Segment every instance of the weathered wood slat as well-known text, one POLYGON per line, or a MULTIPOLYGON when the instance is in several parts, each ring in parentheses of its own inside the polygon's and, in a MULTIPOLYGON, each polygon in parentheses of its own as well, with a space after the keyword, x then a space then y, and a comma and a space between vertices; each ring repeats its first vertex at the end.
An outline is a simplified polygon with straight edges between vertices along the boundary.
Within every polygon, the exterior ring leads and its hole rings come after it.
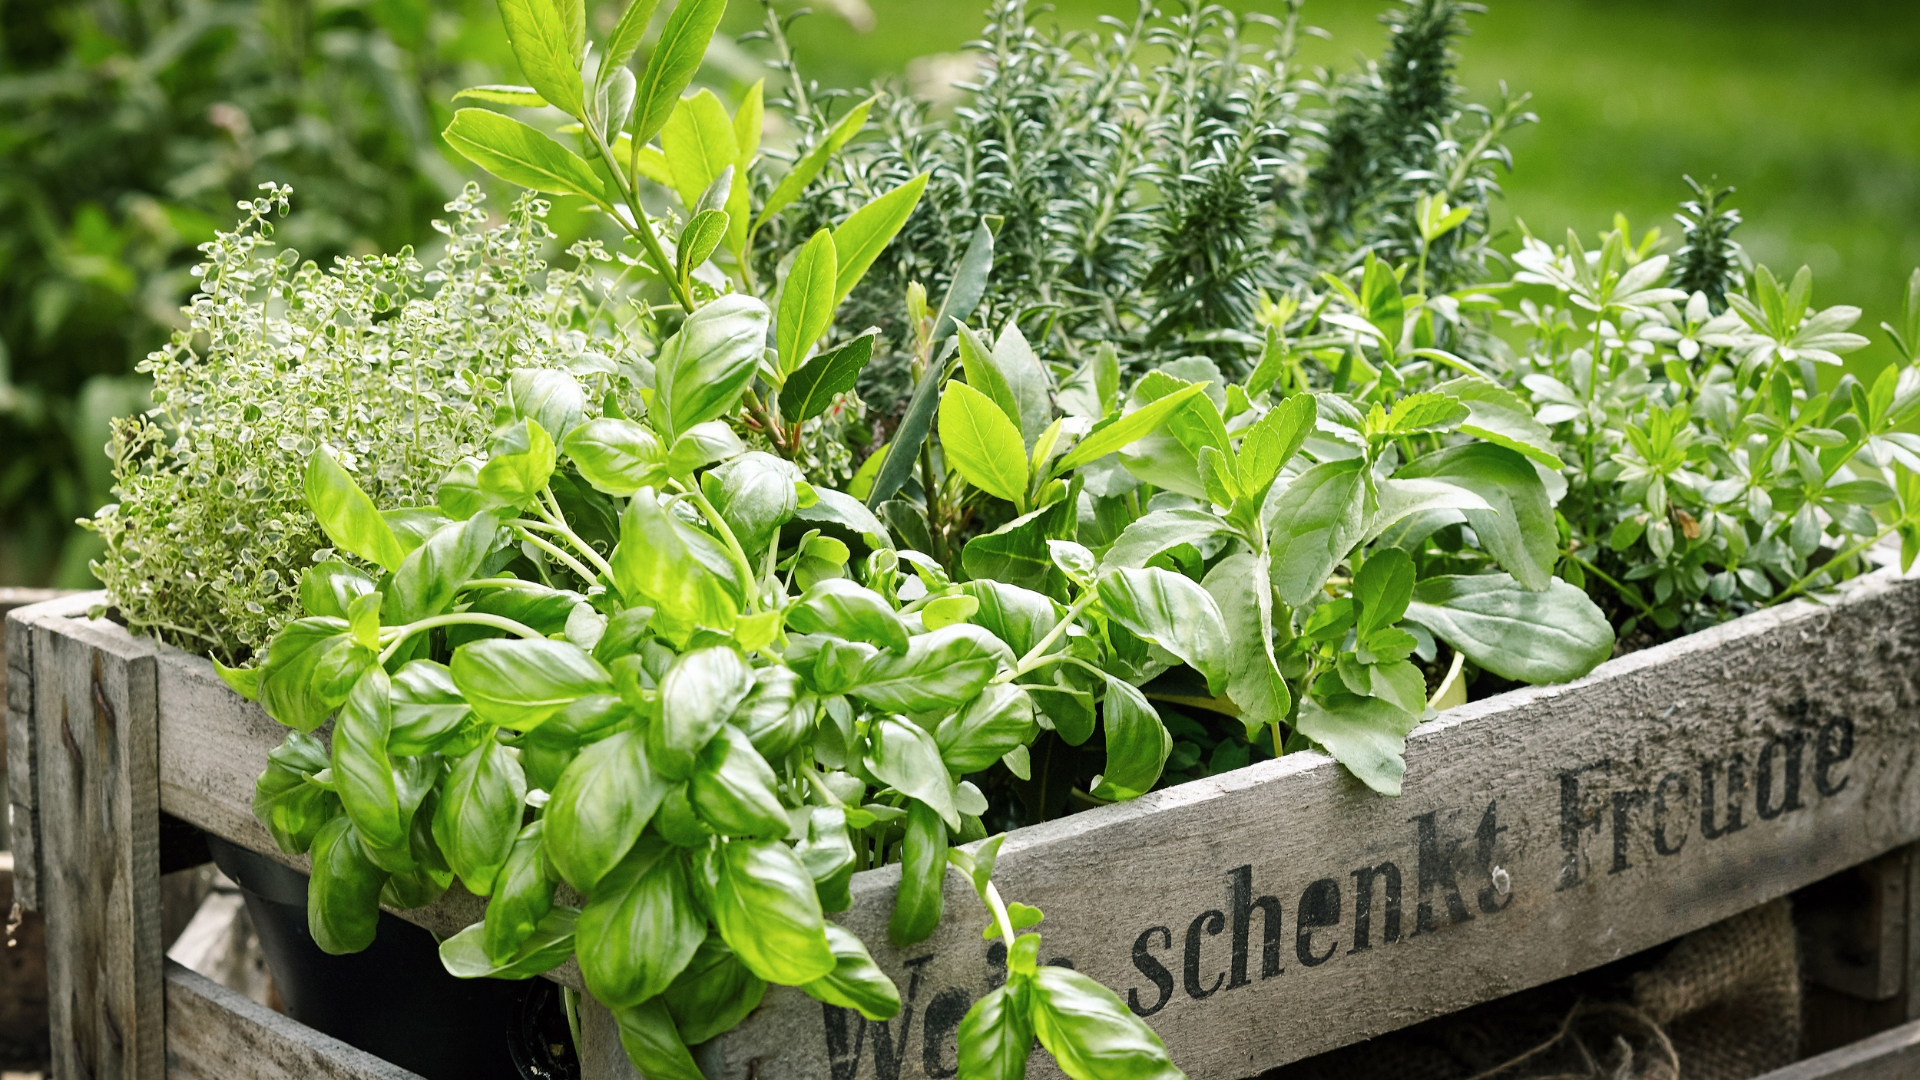
MULTIPOLYGON (((1452 710, 1413 735, 1403 798, 1376 797, 1323 756, 1304 753, 1013 833, 995 871, 1003 895, 1045 909, 1043 958, 1072 962, 1145 1014, 1193 1080, 1231 1080, 1596 966, 1687 933, 1920 838, 1920 580, 1879 574, 1859 582, 1834 605, 1792 604, 1615 661, 1573 685, 1524 689, 1452 710)), ((1002 956, 979 935, 986 915, 958 874, 948 876, 945 918, 933 939, 903 951, 887 946, 885 932, 897 875, 888 869, 856 877, 854 908, 839 919, 866 940, 901 988, 906 1009, 883 1025, 778 988, 742 1027, 703 1049, 708 1075, 736 1080, 916 1080, 953 1075, 954 1029, 970 1004, 1003 977, 1002 956)), ((1059 1076, 1050 1062, 1036 1062, 1030 1076, 1059 1076)))
POLYGON ((170 1080, 422 1080, 418 1075, 289 1019, 170 960, 165 971, 166 1077, 170 1080))
POLYGON ((35 745, 32 715, 33 692, 32 635, 30 624, 10 617, 5 625, 8 669, 7 714, 7 812, 9 819, 9 849, 15 854, 14 901, 27 909, 38 909, 38 863, 39 835, 37 777, 33 766, 35 745))
POLYGON ((1909 1080, 1920 1073, 1920 1021, 1892 1029, 1849 1046, 1820 1055, 1764 1075, 1756 1080, 1909 1080))
POLYGON ((33 626, 35 765, 40 830, 38 900, 46 919, 50 1037, 54 1076, 95 1080, 160 1080, 164 1072, 163 1018, 155 1007, 162 994, 155 675, 151 647, 123 634, 102 633, 84 623, 70 622, 55 629, 43 621, 33 626))

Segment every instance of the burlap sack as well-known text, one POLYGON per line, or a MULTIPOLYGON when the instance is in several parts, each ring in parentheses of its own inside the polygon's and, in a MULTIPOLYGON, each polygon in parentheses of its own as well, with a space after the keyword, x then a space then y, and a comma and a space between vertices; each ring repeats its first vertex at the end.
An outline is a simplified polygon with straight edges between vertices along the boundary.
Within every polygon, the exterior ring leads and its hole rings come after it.
POLYGON ((1788 902, 1783 899, 1691 934, 1664 950, 1435 1020, 1265 1074, 1260 1080, 1746 1080, 1795 1061, 1800 1031, 1800 986, 1794 929, 1788 902))

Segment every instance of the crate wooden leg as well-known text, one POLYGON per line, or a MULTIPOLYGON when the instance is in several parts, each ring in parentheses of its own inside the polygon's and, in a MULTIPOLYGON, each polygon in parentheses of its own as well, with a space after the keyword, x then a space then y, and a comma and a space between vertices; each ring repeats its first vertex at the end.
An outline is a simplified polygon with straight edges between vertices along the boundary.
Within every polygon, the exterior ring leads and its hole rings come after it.
POLYGON ((1803 974, 1806 981, 1804 1051, 1818 1053, 1855 1043, 1872 1034, 1920 1018, 1920 845, 1910 845, 1803 890, 1796 898, 1796 919, 1800 928, 1803 974))
POLYGON ((161 938, 156 668, 151 648, 113 636, 73 632, 85 624, 73 624, 62 635, 35 626, 31 653, 36 688, 32 705, 34 783, 40 833, 38 899, 47 929, 50 1037, 54 1080, 163 1080, 165 1073, 163 948, 161 938))

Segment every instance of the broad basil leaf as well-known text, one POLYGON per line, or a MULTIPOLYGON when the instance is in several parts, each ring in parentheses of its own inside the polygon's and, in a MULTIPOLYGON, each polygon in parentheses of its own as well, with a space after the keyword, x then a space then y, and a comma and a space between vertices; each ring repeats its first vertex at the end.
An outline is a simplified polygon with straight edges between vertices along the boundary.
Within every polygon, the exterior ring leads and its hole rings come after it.
POLYGON ((370 858, 392 873, 410 870, 414 862, 408 849, 411 814, 419 799, 412 799, 413 805, 404 806, 387 745, 391 727, 390 679, 382 668, 370 667, 361 677, 338 714, 331 742, 332 777, 348 818, 352 820, 370 858))
POLYGON ((601 880, 628 855, 671 788, 649 767, 640 733, 624 730, 588 746, 565 768, 545 810, 547 855, 562 878, 584 894, 593 895, 601 880))
POLYGON ((750 554, 761 551, 777 529, 793 517, 799 502, 797 484, 804 482, 804 474, 793 464, 770 454, 752 450, 701 475, 702 491, 716 508, 746 552, 750 554))
POLYGON ((675 781, 686 780, 694 771, 697 757, 747 697, 754 685, 753 671, 731 646, 709 646, 683 654, 666 674, 659 685, 660 717, 646 729, 647 758, 652 767, 675 781))
POLYGON ((330 766, 326 747, 310 736, 290 731, 282 744, 268 754, 268 766, 257 779, 252 807, 254 815, 270 831, 281 850, 289 855, 306 853, 318 831, 339 812, 339 799, 335 793, 310 781, 311 776, 330 766))
POLYGON ((818 582, 786 611, 786 626, 795 631, 808 634, 829 634, 850 640, 869 642, 897 654, 905 654, 909 647, 908 627, 880 595, 848 579, 834 578, 818 582))
POLYGON ((1070 1080, 1184 1080, 1184 1074, 1173 1065, 1159 1037, 1141 1020, 1132 1015, 1112 991, 1071 968, 1040 965, 1031 978, 1032 1021, 1035 1034, 1070 1080))
POLYGON ((656 360, 656 391, 650 416, 669 443, 698 424, 715 419, 730 410, 756 370, 766 342, 770 313, 764 304, 748 295, 728 294, 701 307, 686 319, 679 331, 666 342, 656 360))
POLYGON ((597 1000, 615 1009, 635 1006, 662 993, 686 967, 708 934, 679 850, 651 836, 642 840, 618 867, 597 885, 576 926, 576 947, 584 982, 597 1000))
POLYGON ((843 911, 851 906, 850 880, 857 867, 857 858, 848 829, 845 811, 838 807, 815 807, 810 809, 807 837, 794 846, 794 850, 812 878, 824 910, 831 912, 843 911))
POLYGON ((927 939, 939 925, 943 909, 943 881, 947 867, 948 833, 941 815, 923 802, 910 803, 901 853, 901 880, 889 926, 889 938, 897 946, 903 948, 927 939))
POLYGON ((682 1038, 690 1044, 697 1045, 734 1028, 761 1002, 768 984, 747 969, 717 933, 709 933, 686 967, 664 993, 663 998, 682 1038))
POLYGON ((1435 577, 1418 584, 1407 618, 1426 627, 1483 668, 1505 678, 1537 684, 1569 681, 1584 676, 1613 653, 1614 630, 1584 591, 1555 578, 1546 591, 1530 592, 1506 574, 1435 577))
POLYGON ((467 927, 441 944, 439 951, 443 967, 457 978, 496 978, 512 980, 528 979, 545 973, 561 965, 574 954, 577 909, 558 905, 550 910, 507 962, 497 965, 487 954, 483 946, 484 924, 477 923, 467 927))
POLYGON ((1001 640, 977 625, 959 624, 912 638, 905 654, 879 653, 868 660, 852 693, 881 708, 903 713, 922 713, 955 707, 970 700, 995 676, 1001 664, 1011 665, 1016 658, 1001 640))
POLYGON ((450 670, 453 680, 481 720, 524 732, 532 730, 560 710, 585 696, 613 691, 611 676, 590 655, 570 643, 545 639, 483 639, 455 650, 450 670))
POLYGON ((898 989, 873 960, 864 945, 856 935, 834 924, 826 924, 826 935, 837 962, 833 972, 800 988, 810 996, 827 1004, 856 1010, 869 1021, 887 1021, 900 1013, 901 1005, 898 989))
POLYGON ((345 619, 352 602, 359 597, 376 591, 377 587, 371 578, 345 563, 337 560, 328 560, 309 567, 301 577, 300 597, 303 610, 307 616, 345 619))
POLYGON ((386 616, 393 624, 405 624, 442 613, 453 600, 457 589, 471 579, 494 548, 498 524, 492 514, 480 511, 464 522, 448 522, 408 555, 392 577, 387 593, 392 605, 386 616))
POLYGON ((962 564, 968 576, 976 580, 989 579, 1043 592, 1058 598, 1066 595, 1066 579, 1053 562, 1047 540, 1071 538, 1076 524, 1076 498, 1068 497, 1019 517, 992 532, 973 537, 962 550, 962 564))
MULTIPOLYGON (((663 1000, 654 999, 631 1008, 613 1010, 622 1046, 631 1061, 648 1080, 707 1080, 688 1051, 663 1000)), ((707 0, 690 0, 676 9, 676 15, 687 8, 697 6, 707 0)))
MULTIPOLYGON (((1024 656, 1052 631, 1064 613, 1064 608, 1050 597, 1032 590, 990 579, 976 579, 961 586, 965 594, 977 599, 979 606, 969 621, 986 629, 1006 643, 1017 656, 1024 656)), ((1058 647, 1066 647, 1063 639, 1058 647)))
POLYGON ((706 872, 711 892, 707 911, 729 947, 754 974, 767 981, 785 985, 803 985, 833 972, 838 963, 825 936, 825 921, 809 874, 791 849, 782 841, 730 841, 704 853, 706 872))
POLYGON ((340 816, 327 823, 314 838, 311 849, 312 861, 308 892, 308 928, 315 943, 326 953, 338 955, 361 951, 373 942, 378 926, 380 895, 388 876, 367 855, 348 817, 340 816))
POLYGON ((356 642, 345 619, 311 616, 288 624, 271 640, 259 674, 258 701, 275 720, 302 733, 310 733, 344 702, 363 671, 374 663, 375 653, 356 642))
POLYGON ((403 666, 391 679, 392 720, 388 743, 388 752, 397 755, 420 755, 436 750, 455 734, 473 712, 455 684, 449 668, 430 660, 414 660, 403 666))
POLYGON ((628 498, 644 487, 660 487, 667 478, 667 450, 652 431, 633 421, 608 416, 588 421, 573 429, 564 440, 564 450, 584 480, 596 490, 620 498, 628 498))
POLYGON ((494 879, 509 855, 520 828, 526 789, 523 769, 505 747, 489 737, 457 761, 442 788, 433 823, 433 835, 451 867, 471 892, 482 897, 491 893, 494 879))
POLYGON ((1096 797, 1117 801, 1129 800, 1149 791, 1159 778, 1172 748, 1172 739, 1159 716, 1139 690, 1123 681, 1109 677, 1103 712, 1107 757, 1104 771, 1096 780, 1092 792, 1096 797))
POLYGON ((523 419, 515 424, 496 433, 489 445, 488 458, 478 471, 477 482, 480 491, 505 506, 517 509, 534 502, 551 478, 556 462, 556 449, 551 435, 536 421, 523 419))
POLYGON ((798 675, 788 667, 775 665, 755 670, 755 685, 745 700, 730 718, 730 722, 744 732, 761 755, 769 759, 781 759, 811 731, 814 716, 815 700, 804 695, 798 675))
POLYGON ((1024 1080, 1035 1037, 1031 1013, 1031 983, 1019 978, 994 989, 973 1004, 960 1023, 957 1040, 959 1072, 970 1080, 1024 1080))
POLYGON ((509 966, 552 909, 555 879, 549 876, 544 850, 545 821, 536 821, 522 829, 496 879, 494 893, 485 910, 482 939, 483 949, 489 962, 498 967, 509 966))
POLYGON ((952 773, 963 775, 984 770, 1016 748, 1027 745, 1037 732, 1033 703, 1027 692, 1005 683, 987 685, 979 695, 960 709, 940 720, 934 732, 941 759, 952 773))
POLYGON ((871 736, 871 751, 865 759, 866 769, 882 783, 931 807, 956 832, 960 827, 960 819, 954 803, 954 783, 941 758, 939 747, 932 735, 918 725, 891 718, 882 718, 874 724, 871 736))
POLYGON ((616 584, 629 603, 654 606, 656 627, 682 642, 697 627, 730 630, 738 616, 742 603, 733 590, 731 563, 720 544, 699 530, 677 519, 645 491, 633 497, 621 519, 621 540, 610 561, 616 584), (716 559, 727 570, 721 574, 714 569, 716 559))
POLYGON ((1229 640, 1219 607, 1203 588, 1183 576, 1155 568, 1121 568, 1104 572, 1097 583, 1101 603, 1110 618, 1135 634, 1162 647, 1202 674, 1216 693, 1224 687, 1229 667, 1229 640))
POLYGON ((792 826, 778 793, 779 779, 758 752, 745 732, 731 725, 723 724, 717 737, 713 738, 699 757, 699 764, 688 782, 688 796, 695 813, 719 835, 783 838, 792 826))
POLYGON ((583 419, 586 403, 584 394, 576 378, 566 371, 552 368, 522 368, 511 373, 509 387, 514 416, 533 420, 555 440, 563 441, 583 419))
POLYGON ((310 457, 304 476, 304 496, 322 530, 336 547, 366 559, 388 570, 396 570, 405 556, 405 550, 387 522, 378 512, 371 500, 327 448, 321 448, 310 457))

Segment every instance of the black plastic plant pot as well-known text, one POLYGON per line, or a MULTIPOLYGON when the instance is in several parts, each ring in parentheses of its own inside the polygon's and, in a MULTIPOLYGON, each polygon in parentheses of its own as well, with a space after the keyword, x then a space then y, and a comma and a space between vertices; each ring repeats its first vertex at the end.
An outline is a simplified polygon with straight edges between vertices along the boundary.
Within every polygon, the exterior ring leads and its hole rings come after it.
POLYGON ((287 1016, 431 1080, 578 1080, 579 1072, 559 988, 546 980, 509 981, 455 979, 441 965, 436 939, 426 930, 383 911, 374 943, 361 953, 337 956, 324 953, 310 937, 307 919, 308 876, 273 860, 209 835, 209 845, 218 868, 240 887, 287 1016))

